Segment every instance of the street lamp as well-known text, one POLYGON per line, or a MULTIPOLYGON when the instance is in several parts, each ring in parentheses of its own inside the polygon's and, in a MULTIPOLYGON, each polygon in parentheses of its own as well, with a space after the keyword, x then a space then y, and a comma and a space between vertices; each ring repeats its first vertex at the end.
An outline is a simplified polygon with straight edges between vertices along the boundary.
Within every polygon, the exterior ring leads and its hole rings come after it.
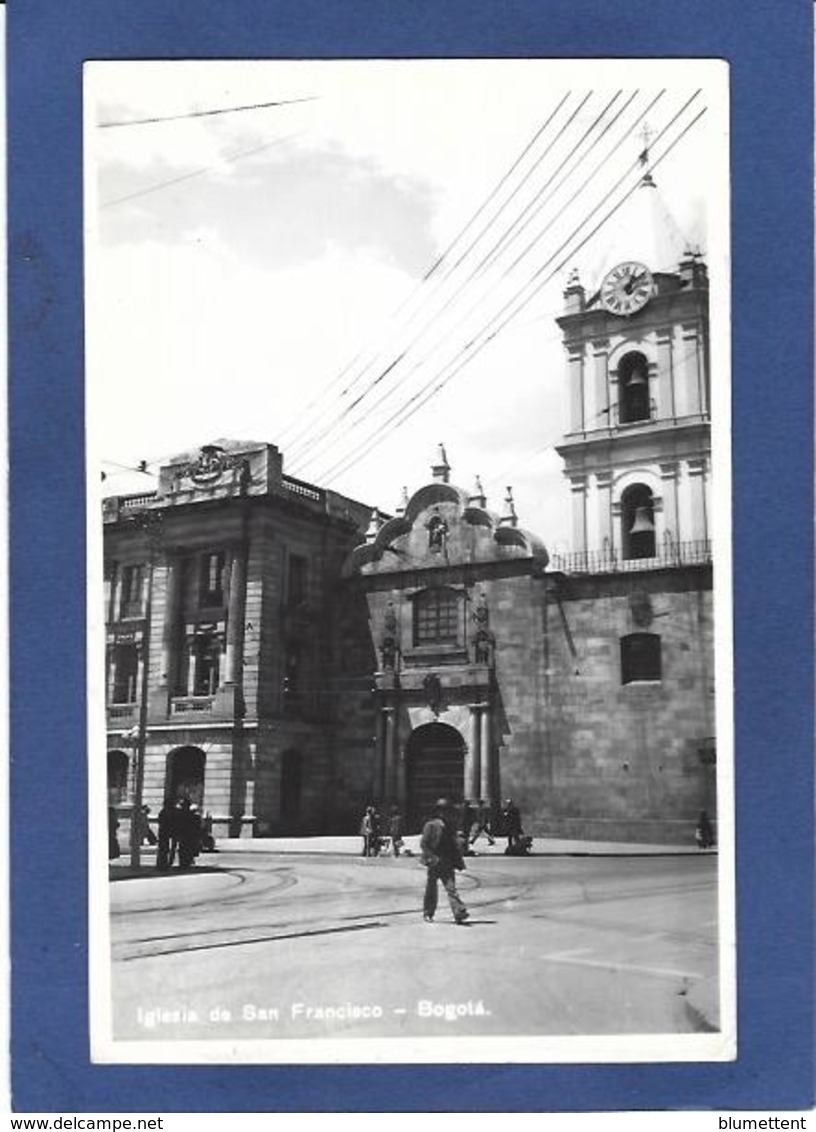
POLYGON ((135 869, 140 867, 142 834, 141 819, 146 754, 149 687, 149 670, 153 579, 156 555, 161 543, 162 513, 158 511, 145 511, 139 518, 138 522, 147 535, 148 549, 148 575, 142 639, 143 661, 138 720, 135 739, 135 774, 130 836, 131 840, 131 867, 135 869))

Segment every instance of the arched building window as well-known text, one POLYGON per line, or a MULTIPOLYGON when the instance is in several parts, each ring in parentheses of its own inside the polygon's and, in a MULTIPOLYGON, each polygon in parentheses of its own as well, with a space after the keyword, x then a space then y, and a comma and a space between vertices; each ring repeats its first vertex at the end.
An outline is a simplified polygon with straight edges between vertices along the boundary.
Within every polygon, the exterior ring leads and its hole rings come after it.
POLYGON ((661 646, 661 639, 658 634, 639 632, 622 637, 620 641, 621 663, 621 683, 626 684, 641 681, 660 681, 662 677, 661 646))
POLYGON ((656 545, 654 515, 654 499, 650 488, 643 484, 635 484, 625 490, 621 498, 621 541, 624 559, 638 559, 655 557, 656 545))
POLYGON ((206 755, 199 747, 185 746, 172 751, 168 760, 168 795, 172 798, 187 798, 200 807, 203 801, 206 755))
POLYGON ((109 805, 120 805, 126 803, 127 795, 129 760, 127 753, 121 750, 109 750, 107 754, 107 782, 109 805))
POLYGON ((637 350, 625 355, 621 360, 618 367, 619 409, 619 423, 630 423, 651 419, 648 366, 647 358, 637 350))

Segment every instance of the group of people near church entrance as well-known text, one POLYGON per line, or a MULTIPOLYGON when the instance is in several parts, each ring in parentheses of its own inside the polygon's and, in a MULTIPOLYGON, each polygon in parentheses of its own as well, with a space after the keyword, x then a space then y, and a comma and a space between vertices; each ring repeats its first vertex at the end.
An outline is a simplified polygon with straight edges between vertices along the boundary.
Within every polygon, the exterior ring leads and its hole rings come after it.
MULTIPOLYGON (((466 799, 459 807, 452 805, 459 843, 463 855, 476 855, 472 847, 483 834, 491 847, 497 842, 493 829, 499 828, 502 836, 507 838, 506 855, 525 855, 531 851, 532 839, 524 836, 519 809, 511 799, 507 799, 497 824, 494 819, 491 807, 481 799, 475 804, 466 799)), ((362 817, 359 830, 362 840, 361 855, 365 857, 378 856, 390 850, 396 858, 405 852, 403 833, 403 819, 398 806, 392 806, 388 817, 384 819, 374 805, 368 805, 362 817)))
POLYGON ((389 848, 395 857, 399 857, 404 848, 402 816, 397 806, 392 806, 389 817, 384 820, 375 807, 368 805, 361 821, 360 832, 363 840, 362 855, 366 857, 378 856, 389 848))

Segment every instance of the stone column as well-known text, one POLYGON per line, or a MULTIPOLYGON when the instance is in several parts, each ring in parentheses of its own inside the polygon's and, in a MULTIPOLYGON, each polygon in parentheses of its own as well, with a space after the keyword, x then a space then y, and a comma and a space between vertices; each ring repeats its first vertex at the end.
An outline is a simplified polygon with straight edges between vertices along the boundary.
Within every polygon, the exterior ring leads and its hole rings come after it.
POLYGON ((470 714, 470 740, 466 749, 464 774, 463 797, 478 800, 480 787, 481 761, 481 740, 480 717, 480 706, 474 704, 469 706, 470 714))
POLYGON ((170 684, 174 660, 174 649, 177 638, 177 618, 179 590, 179 563, 170 558, 163 567, 164 581, 164 615, 162 629, 162 639, 161 664, 158 684, 166 692, 170 684))
POLYGON ((673 331, 669 328, 657 331, 657 368, 656 380, 651 386, 655 398, 657 418, 662 420, 674 418, 677 414, 672 346, 673 331))
POLYGON ((491 715, 490 706, 486 704, 481 707, 481 764, 480 787, 479 796, 491 807, 496 800, 494 796, 494 782, 495 778, 493 764, 494 755, 492 747, 491 726, 491 715))
POLYGON ((579 432, 584 430, 586 426, 585 415, 585 408, 583 350, 583 345, 579 343, 572 343, 567 345, 567 368, 570 402, 570 427, 572 432, 579 432))
POLYGON ((396 708, 387 706, 383 709, 384 721, 384 799, 392 803, 397 792, 397 761, 396 708))
POLYGON ((135 693, 134 699, 138 702, 141 697, 144 684, 144 679, 146 656, 145 640, 143 638, 136 643, 137 655, 137 673, 135 693))
POLYGON ((385 730, 384 713, 381 709, 376 712, 375 721, 375 763, 373 773, 373 789, 376 800, 380 801, 384 798, 385 784, 385 730))
POLYGON ((682 351, 681 359, 683 380, 685 391, 686 412, 691 416, 704 412, 705 394, 703 387, 704 376, 702 370, 698 323, 682 324, 681 347, 682 351))
POLYGON ((234 684, 237 678, 242 641, 245 610, 247 570, 245 545, 239 545, 233 552, 229 581, 229 593, 226 632, 226 646, 224 674, 221 684, 234 684))
POLYGON ((598 546, 604 558, 611 558, 614 548, 614 539, 612 525, 612 471, 604 471, 596 473, 598 520, 599 525, 598 532, 598 546))
POLYGON ((658 552, 674 556, 677 547, 681 539, 678 504, 678 468, 677 461, 659 464, 662 483, 662 494, 664 505, 664 533, 663 546, 657 548, 658 552))
POLYGON ((609 339, 599 339, 592 342, 594 367, 593 372, 593 398, 592 415, 586 423, 586 429, 608 428, 613 423, 610 419, 610 393, 608 363, 609 357, 609 339))
POLYGON ((117 620, 120 606, 121 585, 122 573, 121 568, 118 563, 113 563, 111 567, 110 591, 108 608, 106 610, 106 619, 112 621, 117 620))
POLYGON ((572 545, 574 553, 584 553, 587 548, 587 536, 586 495, 587 479, 585 475, 570 475, 570 487, 572 495, 572 545))
POLYGON ((706 487, 707 461, 705 457, 688 459, 688 469, 690 493, 690 502, 692 527, 691 536, 694 541, 701 541, 709 538, 706 499, 706 487))
POLYGON ((116 648, 115 644, 111 643, 106 646, 106 704, 109 706, 113 704, 113 700, 115 681, 115 670, 116 648))
POLYGON ((104 608, 104 618, 106 623, 114 620, 114 607, 113 602, 115 590, 116 570, 116 563, 110 563, 104 566, 104 596, 103 600, 104 608))
POLYGON ((193 696, 196 682, 197 656, 197 651, 194 646, 195 640, 194 634, 187 637, 186 646, 188 650, 188 669, 187 696, 193 696))
POLYGON ((405 760, 405 753, 404 749, 397 745, 396 750, 396 802, 401 811, 404 815, 407 799, 407 790, 405 760))

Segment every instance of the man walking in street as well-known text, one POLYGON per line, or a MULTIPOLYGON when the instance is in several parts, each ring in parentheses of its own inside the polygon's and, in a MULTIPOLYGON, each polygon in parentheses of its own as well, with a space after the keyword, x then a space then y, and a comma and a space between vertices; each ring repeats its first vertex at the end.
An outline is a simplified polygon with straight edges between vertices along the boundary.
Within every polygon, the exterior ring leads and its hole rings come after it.
POLYGON ((439 880, 444 885, 456 924, 462 924, 469 918, 469 914, 456 889, 455 870, 463 870, 465 866, 457 835, 455 809, 447 799, 441 797, 436 804, 436 816, 425 824, 421 837, 420 846, 423 862, 427 870, 427 878, 423 904, 424 919, 428 922, 432 921, 437 908, 439 880))

